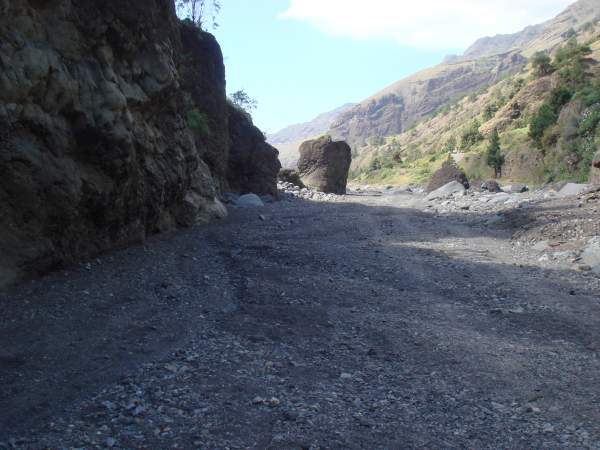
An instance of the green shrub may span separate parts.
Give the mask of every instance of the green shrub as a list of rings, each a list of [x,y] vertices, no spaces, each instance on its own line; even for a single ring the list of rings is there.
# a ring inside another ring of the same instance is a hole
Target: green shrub
[[[544,141],[545,132],[556,123],[558,119],[560,111],[564,105],[568,103],[572,97],[572,92],[563,86],[559,86],[552,91],[548,99],[542,105],[537,113],[531,118],[529,135],[534,141],[540,149],[545,148]]]
[[[542,141],[544,134],[548,128],[555,124],[558,118],[558,114],[554,110],[548,103],[544,103],[541,107],[538,113],[533,116],[530,123],[530,128],[529,135],[539,148],[543,148],[543,141]]]
[[[583,117],[578,126],[578,134],[583,137],[587,137],[592,136],[596,133],[596,129],[600,121],[600,105],[596,105],[596,107],[586,112]]]
[[[551,59],[547,52],[540,51],[534,54],[531,60],[531,64],[533,69],[534,75],[539,78],[545,76],[550,75],[554,70]]]
[[[465,151],[478,143],[484,139],[484,138],[479,129],[481,125],[479,121],[476,118],[463,132],[461,136],[461,141],[460,148]]]
[[[208,118],[205,113],[201,112],[197,109],[193,109],[187,112],[187,127],[199,135],[199,136],[204,137],[210,135],[210,131]]]

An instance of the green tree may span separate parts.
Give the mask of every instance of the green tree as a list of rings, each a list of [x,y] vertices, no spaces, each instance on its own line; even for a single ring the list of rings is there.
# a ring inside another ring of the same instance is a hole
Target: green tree
[[[539,78],[545,76],[550,75],[554,70],[551,59],[547,52],[541,51],[535,53],[532,58],[531,62],[535,76]]]
[[[232,94],[230,99],[233,104],[237,107],[243,110],[249,114],[258,107],[258,102],[247,94],[244,89],[240,89]]]
[[[497,129],[495,129],[490,137],[488,145],[486,152],[486,161],[488,165],[494,169],[495,174],[495,178],[501,177],[502,173],[502,168],[504,164],[505,159],[501,151],[500,137]]]
[[[177,11],[180,16],[193,22],[197,26],[202,29],[205,24],[205,21],[207,17],[211,18],[213,29],[218,27],[216,20],[221,8],[220,0],[176,0]]]
[[[485,138],[483,136],[479,130],[481,123],[476,119],[471,122],[471,123],[463,132],[461,137],[461,141],[460,145],[461,149],[466,150],[475,145]]]

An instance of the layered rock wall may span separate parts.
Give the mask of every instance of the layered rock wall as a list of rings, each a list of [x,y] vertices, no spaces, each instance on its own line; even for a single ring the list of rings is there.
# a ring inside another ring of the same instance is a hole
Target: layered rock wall
[[[220,47],[213,37],[177,20],[173,0],[2,0],[0,6],[0,285],[71,263],[104,250],[141,241],[148,235],[222,216],[225,212],[218,200],[219,193],[229,188],[229,115],[225,92],[225,72]]]

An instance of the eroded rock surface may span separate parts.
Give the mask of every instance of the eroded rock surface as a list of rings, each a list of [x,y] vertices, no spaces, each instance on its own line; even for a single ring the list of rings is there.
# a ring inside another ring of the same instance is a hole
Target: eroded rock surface
[[[172,0],[94,1],[3,1],[0,19],[0,286],[106,250],[140,241],[151,234],[224,216],[225,211],[215,198],[230,184],[236,184],[239,173],[258,173],[263,164],[273,168],[278,164],[276,151],[263,158],[264,137],[239,146],[230,160],[229,113],[226,100],[223,58],[217,41],[210,35],[178,21]],[[277,168],[270,181],[260,174],[259,180],[275,189]],[[231,190],[243,190],[253,177],[247,176]],[[232,141],[240,144],[237,134]]]
[[[330,136],[325,136],[318,139],[307,141],[302,144],[300,148],[300,159],[298,163],[298,171],[302,180],[305,185],[325,193],[341,194],[345,194],[347,185],[348,174],[352,159],[351,150],[348,144],[342,141],[333,141]]]

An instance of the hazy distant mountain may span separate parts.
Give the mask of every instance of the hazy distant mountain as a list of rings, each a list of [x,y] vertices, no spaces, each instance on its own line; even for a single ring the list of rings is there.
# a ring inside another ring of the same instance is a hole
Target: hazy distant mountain
[[[277,132],[267,136],[268,142],[280,150],[280,159],[285,168],[294,166],[298,159],[297,152],[301,143],[308,139],[319,136],[327,132],[340,115],[352,108],[356,104],[348,103],[329,112],[321,114],[309,122],[299,124],[291,125]]]

